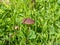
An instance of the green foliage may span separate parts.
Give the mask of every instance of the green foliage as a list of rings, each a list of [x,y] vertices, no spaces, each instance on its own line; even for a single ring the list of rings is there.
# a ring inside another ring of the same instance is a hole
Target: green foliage
[[[9,0],[9,2],[7,5],[6,0],[4,1],[6,2],[2,2],[0,1],[1,2],[0,5],[0,45],[60,45],[60,0],[35,0],[35,2],[34,3],[30,1],[33,1],[31,0]],[[30,18],[34,20],[36,22],[34,23],[36,24],[30,25],[30,29],[27,28],[29,28],[28,25],[24,24],[22,24],[22,22],[24,18]],[[19,26],[18,27],[16,27],[20,29],[15,29],[14,25],[15,26]]]

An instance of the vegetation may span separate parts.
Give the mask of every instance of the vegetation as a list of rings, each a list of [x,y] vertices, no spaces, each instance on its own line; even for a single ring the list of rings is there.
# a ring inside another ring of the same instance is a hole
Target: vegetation
[[[60,45],[60,0],[2,0],[4,1],[0,0],[0,45]],[[23,19],[25,19],[26,18],[32,18],[30,19],[34,20],[35,23],[30,25],[24,24],[22,23]]]

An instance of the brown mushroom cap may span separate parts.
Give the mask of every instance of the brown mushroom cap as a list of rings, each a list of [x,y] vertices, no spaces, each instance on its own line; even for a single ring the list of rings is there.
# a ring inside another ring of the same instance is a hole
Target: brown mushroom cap
[[[34,20],[33,20],[29,18],[25,18],[22,23],[25,24],[34,24]]]

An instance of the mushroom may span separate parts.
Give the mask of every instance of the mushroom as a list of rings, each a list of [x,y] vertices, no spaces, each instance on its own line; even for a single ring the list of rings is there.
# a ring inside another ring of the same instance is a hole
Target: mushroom
[[[34,20],[33,20],[29,18],[25,18],[22,23],[25,24],[27,24],[29,29],[30,29],[30,25],[34,24],[35,23]]]
[[[14,29],[19,29],[19,26],[15,26]]]
[[[19,30],[20,28],[20,26],[13,26],[12,29],[15,30]]]
[[[29,30],[25,30],[27,31],[26,34],[26,45],[28,42],[28,38],[27,38],[30,32],[29,29],[30,31],[30,25],[34,24],[35,23],[34,20],[33,20],[30,18],[24,18],[22,23],[27,25]]]
[[[22,23],[25,24],[29,24],[27,25],[31,24],[34,24],[34,20],[33,20],[29,18],[25,18]]]

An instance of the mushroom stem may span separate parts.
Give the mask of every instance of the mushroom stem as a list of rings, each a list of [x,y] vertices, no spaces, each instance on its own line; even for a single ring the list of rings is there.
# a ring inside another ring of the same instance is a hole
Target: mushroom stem
[[[26,40],[26,44],[30,43],[29,42],[28,39],[29,41],[28,36],[30,32],[30,25],[28,25],[27,31]]]
[[[30,25],[26,25],[28,26],[26,31],[27,33],[27,37],[29,35],[30,29]]]
[[[29,43],[28,39],[28,36],[30,32],[30,25],[35,23],[34,20],[33,20],[29,18],[25,18],[22,23],[27,25],[28,26],[26,32],[26,40],[27,42],[26,41],[26,45],[28,41]]]
[[[30,25],[28,25],[28,29],[30,30]]]

